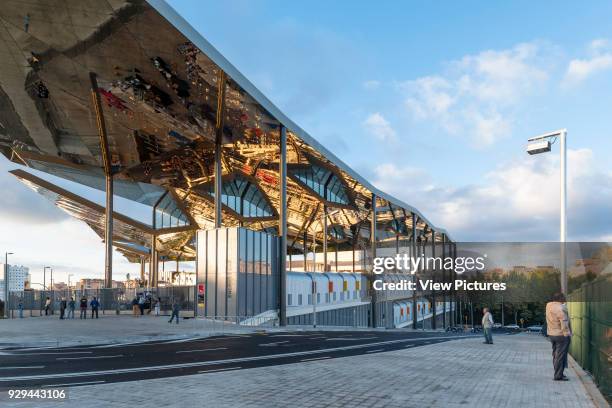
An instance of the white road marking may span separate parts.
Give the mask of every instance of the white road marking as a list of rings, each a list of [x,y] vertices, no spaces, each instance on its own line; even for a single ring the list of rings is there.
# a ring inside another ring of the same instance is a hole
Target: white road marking
[[[332,358],[328,356],[325,356],[321,357],[317,357],[313,358],[301,359],[300,362],[314,361],[319,360],[329,359]]]
[[[44,366],[16,366],[12,367],[0,367],[0,370],[4,370],[21,369],[41,369],[46,367]]]
[[[94,352],[88,351],[84,351],[82,352],[44,352],[30,353],[26,353],[12,354],[15,355],[21,356],[42,355],[59,355],[80,354],[91,354]]]
[[[58,384],[44,385],[40,386],[43,388],[47,388],[66,387],[80,385],[84,385],[97,384],[104,383],[107,381],[101,380],[97,381],[95,381],[81,382],[74,383]]]
[[[228,371],[240,369],[243,367],[230,367],[228,368],[217,369],[209,370],[201,370],[197,372],[199,373],[208,373],[217,372]]]
[[[374,339],[378,337],[376,336],[373,336],[369,337],[342,337],[330,338],[326,338],[327,341],[354,341],[365,340]]]
[[[289,343],[289,341],[278,341],[280,342],[276,342],[268,343],[258,344],[258,346],[271,347],[276,346],[280,344]]]
[[[367,353],[372,353],[384,351],[384,349],[377,349],[375,350],[369,350],[365,352]]]
[[[202,349],[188,350],[176,351],[176,353],[186,353],[199,352],[208,351],[223,350],[227,350],[227,348],[223,347],[219,347],[221,348],[214,348]]]
[[[124,374],[131,373],[148,372],[158,370],[164,370],[189,368],[194,367],[202,367],[230,363],[247,362],[276,359],[280,358],[304,356],[341,351],[354,350],[376,346],[405,343],[423,339],[468,339],[473,337],[459,336],[446,336],[442,337],[413,338],[390,340],[372,343],[359,344],[355,345],[305,351],[299,352],[273,354],[268,355],[219,360],[162,365],[137,367],[118,369],[95,371],[74,372],[36,375],[5,377],[0,377],[0,383],[19,381],[47,379],[54,378],[64,378],[85,377]]]
[[[122,353],[121,355],[99,356],[94,356],[74,357],[70,357],[56,358],[56,360],[73,360],[92,359],[101,359],[112,358],[123,357]]]

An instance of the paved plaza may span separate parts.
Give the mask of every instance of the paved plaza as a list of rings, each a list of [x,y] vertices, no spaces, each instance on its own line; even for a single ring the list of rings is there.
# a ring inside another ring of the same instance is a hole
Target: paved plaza
[[[470,338],[389,352],[276,366],[143,381],[83,386],[70,389],[70,400],[62,403],[46,403],[45,406],[74,407],[92,406],[117,408],[138,406],[144,403],[167,407],[185,406],[228,407],[342,407],[530,407],[573,408],[597,406],[574,369],[567,370],[569,382],[553,382],[549,342],[539,335],[497,335],[494,346],[483,345],[481,338]],[[28,403],[17,403],[19,407],[36,406]]]

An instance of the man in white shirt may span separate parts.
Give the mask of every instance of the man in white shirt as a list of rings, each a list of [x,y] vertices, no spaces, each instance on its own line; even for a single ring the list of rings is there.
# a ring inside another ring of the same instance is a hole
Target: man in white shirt
[[[492,335],[492,330],[494,322],[493,321],[492,314],[490,313],[488,308],[484,308],[483,311],[482,325],[484,334],[485,340],[484,344],[493,344]]]

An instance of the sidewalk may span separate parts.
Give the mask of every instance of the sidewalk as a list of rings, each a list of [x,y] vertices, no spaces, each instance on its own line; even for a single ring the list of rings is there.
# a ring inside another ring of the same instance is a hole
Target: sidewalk
[[[72,407],[92,406],[121,408],[137,406],[146,401],[156,406],[178,406],[243,407],[282,407],[291,406],[344,407],[391,407],[395,408],[418,407],[508,407],[575,408],[595,406],[573,369],[567,371],[570,382],[552,382],[552,368],[549,343],[542,336],[521,334],[509,336],[496,336],[494,346],[483,345],[481,338],[471,338],[396,351],[270,367],[212,373],[184,377],[77,387],[70,390],[70,400],[65,404],[46,403],[45,406]],[[21,403],[14,406],[24,407],[30,405]]]
[[[226,322],[197,319],[181,319],[179,324],[174,323],[168,324],[169,316],[160,316],[146,315],[139,317],[124,315],[100,315],[100,319],[88,319],[60,320],[58,315],[53,316],[16,319],[0,320],[0,349],[11,347],[36,347],[67,346],[146,341],[193,337],[204,337],[227,333],[247,333],[260,329],[255,327],[245,326],[239,326]]]

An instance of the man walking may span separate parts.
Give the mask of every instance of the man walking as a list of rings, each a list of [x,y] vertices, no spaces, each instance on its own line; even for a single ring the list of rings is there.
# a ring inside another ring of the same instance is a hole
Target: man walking
[[[491,314],[488,308],[484,308],[483,313],[482,324],[485,341],[483,344],[493,344],[492,335],[492,330],[494,322]]]
[[[552,345],[552,351],[554,374],[553,380],[558,381],[569,381],[563,372],[566,364],[571,335],[568,316],[563,307],[563,303],[565,303],[565,296],[561,293],[555,293],[550,301],[546,305],[546,313],[547,333]]]
[[[95,318],[98,319],[98,309],[100,305],[100,304],[96,297],[93,297],[92,301],[90,302],[91,310],[91,318],[93,319],[95,313]]]
[[[87,298],[86,296],[82,296],[82,297],[80,300],[80,319],[86,319],[87,313]]]
[[[179,324],[179,320],[180,304],[177,300],[174,300],[172,306],[172,313],[171,318],[168,323],[172,323],[173,320],[176,316],[176,324]]]

